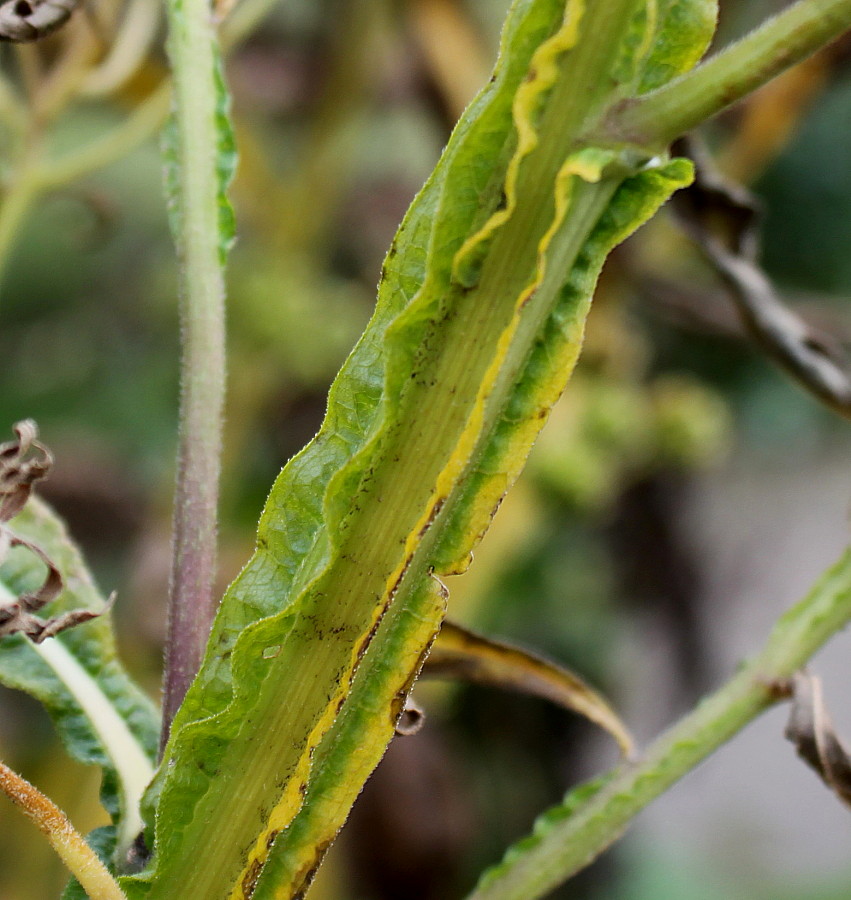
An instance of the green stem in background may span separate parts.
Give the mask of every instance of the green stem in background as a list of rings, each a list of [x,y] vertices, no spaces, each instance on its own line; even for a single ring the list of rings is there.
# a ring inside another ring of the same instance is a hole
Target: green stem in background
[[[851,0],[800,0],[693,70],[642,97],[622,101],[611,110],[604,122],[601,137],[663,149],[675,139],[730,106],[792,66],[802,61],[851,27]]]
[[[596,785],[586,785],[540,819],[534,833],[510,850],[503,862],[488,873],[467,900],[536,900],[586,866],[617,839],[638,812],[773,703],[787,695],[787,680],[833,635],[851,621],[851,550],[818,581],[808,596],[779,619],[761,653],[743,667],[736,676],[661,737],[637,761],[618,768]]]
[[[58,189],[109,165],[127,156],[157,132],[167,115],[171,93],[171,82],[164,82],[149,96],[121,123],[82,148],[69,152],[54,162],[38,170],[34,178],[36,188],[41,192]]]
[[[179,255],[183,348],[178,461],[175,500],[173,551],[164,683],[163,742],[167,737],[171,720],[200,664],[216,605],[213,593],[217,552],[216,528],[225,386],[225,291],[223,267],[229,221],[222,185],[229,180],[230,159],[223,159],[224,102],[216,40],[208,0],[172,0],[167,4],[169,29],[168,49],[173,71],[174,114],[166,135],[166,153],[171,220]]]
[[[5,273],[7,265],[23,222],[39,192],[34,171],[30,164],[25,162],[12,178],[0,204],[0,279]]]

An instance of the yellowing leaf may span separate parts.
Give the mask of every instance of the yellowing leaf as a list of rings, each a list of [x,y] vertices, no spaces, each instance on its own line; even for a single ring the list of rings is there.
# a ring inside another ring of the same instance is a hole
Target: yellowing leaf
[[[629,757],[634,749],[633,740],[625,725],[605,700],[576,674],[555,663],[522,648],[477,634],[449,621],[445,620],[424,667],[424,675],[464,680],[513,690],[543,698],[585,717],[605,730],[617,741],[623,755]]]

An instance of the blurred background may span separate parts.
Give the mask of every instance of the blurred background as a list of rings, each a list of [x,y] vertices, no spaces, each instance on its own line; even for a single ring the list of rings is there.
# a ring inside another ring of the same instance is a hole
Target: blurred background
[[[747,341],[725,289],[670,215],[663,213],[614,254],[602,276],[579,369],[466,576],[450,580],[452,616],[478,630],[523,644],[574,668],[607,694],[643,744],[730,675],[848,542],[848,426],[791,383]],[[164,72],[158,4],[136,0],[120,11],[94,0],[61,32],[39,47],[1,47],[0,150],[4,189],[0,219],[0,441],[20,418],[35,417],[58,462],[42,492],[64,515],[106,592],[118,590],[117,627],[127,667],[157,697],[168,573],[179,345],[175,263],[162,196],[158,145]],[[240,165],[233,192],[240,232],[229,266],[229,390],[221,522],[221,590],[249,557],[264,496],[283,463],[315,433],[330,381],[370,315],[382,257],[408,204],[431,170],[458,114],[489,75],[507,0],[240,0],[226,24]],[[540,701],[485,689],[428,681],[414,692],[428,715],[420,734],[395,741],[315,883],[312,900],[445,900],[462,896],[486,867],[570,786],[614,764],[616,750],[588,724]],[[851,895],[851,817],[784,742],[785,709],[768,714],[642,814],[618,848],[553,896],[581,900],[837,900]],[[851,41],[834,45],[704,130],[724,173],[751,187],[765,203],[762,261],[791,306],[844,349],[851,339]],[[69,762],[38,705],[5,689],[0,692],[0,756],[57,801],[83,831],[102,823],[95,772]],[[0,899],[33,900],[58,896],[65,876],[46,847],[4,802],[0,806]],[[849,638],[845,635],[814,659],[839,725],[851,732]],[[730,1],[723,5],[719,43],[732,39],[779,7],[765,0]],[[41,183],[26,174],[40,157],[73,162],[55,167]],[[13,96],[27,97],[39,114],[23,126]],[[104,50],[104,33],[124,35],[121,53]]]

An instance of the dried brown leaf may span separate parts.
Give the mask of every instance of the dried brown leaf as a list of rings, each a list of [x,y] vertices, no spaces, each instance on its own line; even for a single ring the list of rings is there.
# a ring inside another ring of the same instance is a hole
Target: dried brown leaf
[[[67,629],[101,615],[103,611],[73,610],[45,620],[35,614],[59,596],[63,588],[62,575],[50,558],[38,545],[17,535],[5,524],[22,510],[30,496],[35,483],[47,477],[53,465],[53,457],[49,450],[37,440],[38,430],[35,421],[25,419],[13,426],[17,439],[0,445],[0,565],[12,547],[22,547],[34,554],[44,563],[47,571],[42,584],[37,590],[25,593],[8,603],[0,604],[0,638],[20,632],[38,643]]]
[[[798,753],[816,772],[830,789],[847,805],[851,806],[851,757],[837,735],[824,701],[821,680],[805,672],[798,672],[792,680],[793,695],[792,710],[785,734],[795,745]]]
[[[33,484],[47,477],[53,465],[53,457],[49,450],[37,440],[38,432],[36,423],[31,420],[23,420],[15,425],[13,429],[17,436],[16,440],[0,444],[0,523],[8,521],[21,511],[30,495]],[[31,451],[35,454],[30,456]]]
[[[579,676],[554,662],[521,648],[477,634],[449,621],[445,621],[422,671],[425,676],[459,679],[513,690],[543,698],[585,717],[605,730],[616,740],[624,756],[631,756],[633,749],[633,740],[624,724],[608,703]]]

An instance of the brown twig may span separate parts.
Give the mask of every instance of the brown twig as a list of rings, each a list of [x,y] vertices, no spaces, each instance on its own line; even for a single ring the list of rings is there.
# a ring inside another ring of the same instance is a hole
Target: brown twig
[[[755,200],[744,187],[726,181],[713,169],[705,151],[692,140],[683,139],[676,150],[690,156],[696,161],[696,178],[693,185],[676,196],[673,206],[686,232],[693,238],[721,276],[728,288],[743,326],[750,337],[770,358],[806,390],[844,418],[851,419],[851,378],[845,361],[840,359],[828,336],[818,332],[783,303],[767,275],[757,263],[759,210]]]

